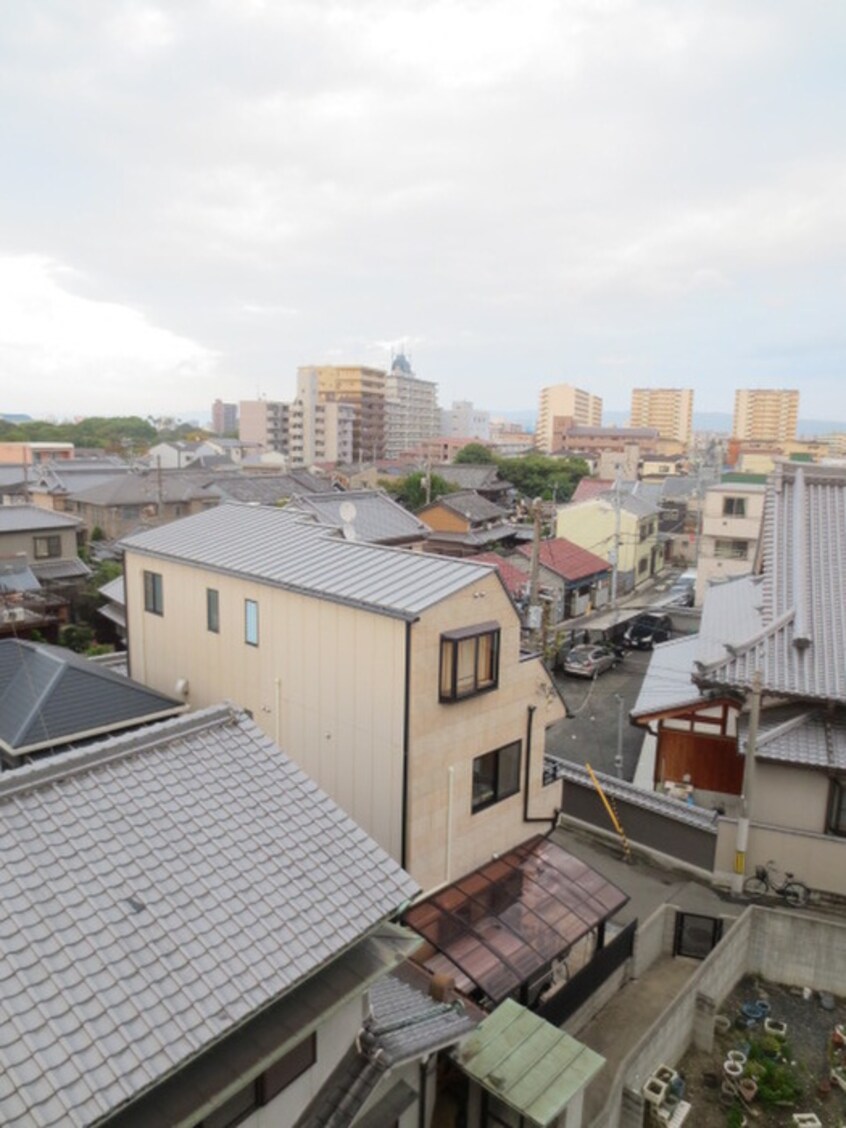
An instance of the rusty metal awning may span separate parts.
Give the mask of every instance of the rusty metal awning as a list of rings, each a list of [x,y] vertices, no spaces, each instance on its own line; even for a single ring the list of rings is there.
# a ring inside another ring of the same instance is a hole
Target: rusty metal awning
[[[479,989],[496,1004],[541,972],[588,933],[614,915],[630,899],[619,888],[545,836],[536,836],[412,906],[404,915],[403,922],[431,944],[438,952],[424,962],[429,969],[454,974],[459,990]]]

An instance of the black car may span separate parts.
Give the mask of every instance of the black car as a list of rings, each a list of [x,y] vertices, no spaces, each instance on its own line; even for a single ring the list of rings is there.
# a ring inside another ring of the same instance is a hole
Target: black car
[[[644,613],[636,617],[628,626],[623,636],[623,643],[631,648],[642,649],[651,649],[656,644],[666,641],[671,637],[672,629],[672,622],[669,615],[654,613]]]

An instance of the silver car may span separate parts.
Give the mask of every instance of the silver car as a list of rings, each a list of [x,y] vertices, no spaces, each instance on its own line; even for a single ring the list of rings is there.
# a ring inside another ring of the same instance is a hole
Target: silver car
[[[618,653],[611,647],[601,644],[582,644],[574,647],[565,652],[560,659],[560,666],[564,672],[573,676],[592,678],[610,669],[614,669],[620,660]]]

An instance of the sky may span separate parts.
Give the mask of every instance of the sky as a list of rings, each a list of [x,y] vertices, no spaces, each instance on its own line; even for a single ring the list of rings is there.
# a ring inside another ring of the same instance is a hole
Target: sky
[[[802,418],[846,420],[846,5],[818,0],[481,0],[171,0],[160,5],[124,0],[43,0],[7,5],[0,30],[0,411],[63,418],[94,414],[207,415],[212,399],[293,398],[298,365],[321,363],[389,364],[392,349],[405,349],[418,376],[438,382],[441,405],[463,398],[494,412],[535,409],[541,386],[567,381],[602,396],[608,409],[627,409],[632,387],[694,387],[696,411],[731,411],[736,387],[798,387]]]

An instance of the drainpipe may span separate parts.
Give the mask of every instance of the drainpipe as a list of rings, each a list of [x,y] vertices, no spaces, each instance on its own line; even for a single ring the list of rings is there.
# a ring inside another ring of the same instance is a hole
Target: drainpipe
[[[275,740],[277,747],[281,747],[281,717],[280,713],[281,707],[281,679],[277,676],[274,680],[275,700],[275,714],[276,718],[275,729]]]
[[[550,823],[550,817],[530,817],[528,812],[529,804],[531,769],[532,733],[533,717],[537,707],[531,704],[527,708],[526,744],[523,794],[524,799],[523,808],[523,823]],[[552,822],[553,828],[557,817],[557,811],[552,815]]]
[[[453,836],[453,811],[454,789],[454,768],[451,764],[447,770],[448,779],[447,804],[446,816],[447,820],[446,835],[445,868],[444,880],[447,884],[451,879],[452,846]]]
[[[761,673],[756,670],[752,680],[750,715],[743,775],[741,815],[737,822],[735,861],[731,884],[732,895],[741,896],[746,868],[746,855],[748,846],[749,824],[749,817],[751,805],[751,795],[754,785],[755,760],[761,705]]]

